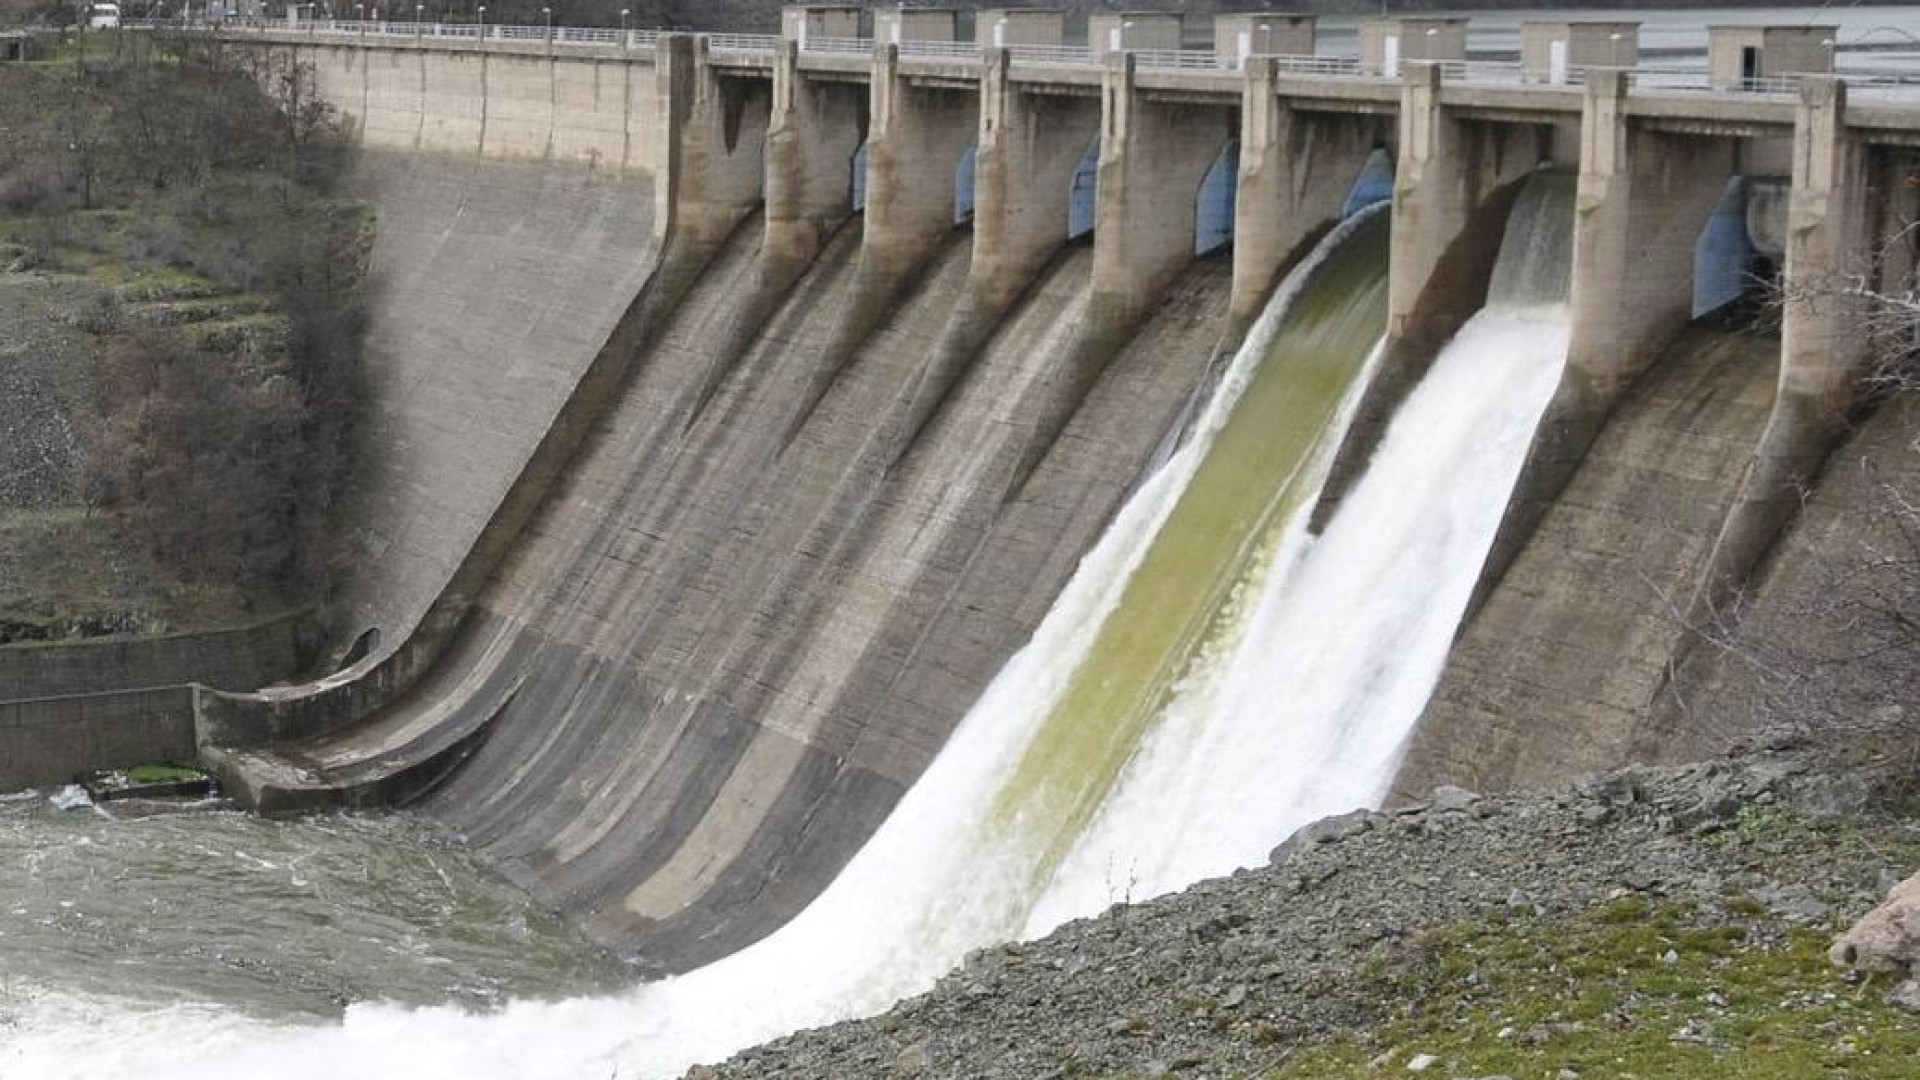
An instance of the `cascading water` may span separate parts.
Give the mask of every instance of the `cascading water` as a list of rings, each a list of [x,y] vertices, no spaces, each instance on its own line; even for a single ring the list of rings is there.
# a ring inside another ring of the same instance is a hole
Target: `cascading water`
[[[1371,213],[1341,227],[1271,304],[1186,444],[1139,489],[1086,560],[1028,645],[1012,660],[892,816],[828,890],[775,935],[716,964],[612,998],[512,1005],[492,1014],[358,1005],[337,1028],[290,1030],[200,1013],[93,1015],[91,1030],[40,1039],[31,1016],[8,1076],[77,1078],[116,1068],[199,1077],[378,1074],[475,1077],[665,1076],[795,1028],[873,1012],[928,985],[974,948],[1096,911],[1130,891],[1137,899],[1249,861],[1306,816],[1376,797],[1432,684],[1565,351],[1558,307],[1495,302],[1462,331],[1396,420],[1370,470],[1322,538],[1308,540],[1303,522],[1385,319],[1385,213]],[[1571,216],[1562,188],[1541,183],[1521,200],[1501,258],[1551,259],[1555,244],[1521,244]]]
[[[1270,572],[1265,587],[1236,611],[1237,622],[1202,651],[1120,782],[1034,912],[1032,927],[1048,926],[1098,901],[1096,880],[1123,879],[1135,898],[1158,895],[1202,878],[1260,862],[1276,839],[1321,816],[1377,802],[1386,792],[1407,740],[1439,675],[1542,412],[1554,391],[1566,354],[1573,190],[1568,177],[1544,173],[1530,180],[1510,218],[1485,308],[1464,326],[1396,416],[1363,477],[1319,538],[1307,540],[1299,523],[1279,541],[1284,578]]]

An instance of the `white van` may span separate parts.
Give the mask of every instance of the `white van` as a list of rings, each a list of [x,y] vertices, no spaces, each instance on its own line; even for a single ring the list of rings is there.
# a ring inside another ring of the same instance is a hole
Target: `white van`
[[[91,29],[119,28],[120,24],[120,6],[114,3],[93,3],[89,10],[87,26]]]

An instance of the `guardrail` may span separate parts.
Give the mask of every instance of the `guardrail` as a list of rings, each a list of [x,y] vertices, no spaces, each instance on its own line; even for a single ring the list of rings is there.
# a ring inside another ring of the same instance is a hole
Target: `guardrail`
[[[1096,59],[1089,48],[1074,46],[1015,45],[1008,48],[1011,61],[1017,64],[1070,66],[1084,66],[1096,63]]]
[[[1366,75],[1355,58],[1291,54],[1256,54],[1247,58],[1246,64],[1271,62],[1279,75],[1287,76],[1336,77],[1356,77]]]
[[[779,37],[772,35],[728,34],[708,34],[709,52],[736,55],[772,55],[783,40]]]
[[[811,37],[801,42],[801,51],[812,54],[868,57],[874,53],[876,43],[873,39],[825,37],[815,38]]]
[[[1211,50],[1142,50],[1134,52],[1137,69],[1146,70],[1184,72],[1229,73],[1235,70],[1231,58],[1222,56]]]
[[[1742,79],[1733,86],[1715,86],[1709,71],[1687,69],[1641,69],[1627,72],[1630,87],[1635,90],[1699,93],[1774,95],[1797,96],[1802,76],[1788,75]]]
[[[218,21],[130,20],[122,25],[129,29],[195,29],[237,34],[293,34],[332,39],[393,39],[424,38],[563,47],[651,49],[665,30],[352,20],[304,20],[296,23],[237,18]],[[1354,57],[1257,54],[1241,60],[1206,50],[1136,50],[1136,64],[1141,70],[1241,77],[1248,63],[1271,60],[1281,76],[1396,81],[1399,75],[1367,68]],[[1742,80],[1738,86],[1715,86],[1705,67],[1660,66],[1626,70],[1631,91],[1791,96],[1797,94],[1803,75],[1787,74]],[[1587,81],[1587,68],[1568,68],[1559,80],[1530,78],[1521,64],[1507,61],[1438,61],[1444,80],[1457,84],[1538,88],[1579,87]],[[1833,72],[1853,90],[1879,100],[1920,98],[1920,71],[1884,67]],[[1012,62],[1023,67],[1094,67],[1101,59],[1083,45],[1015,45],[1007,48]],[[771,56],[785,41],[776,35],[705,34],[711,53],[739,57]],[[904,41],[897,44],[902,58],[979,60],[986,50],[970,42]],[[873,39],[828,37],[807,39],[800,50],[812,55],[871,56],[877,44]]]
[[[176,20],[132,20],[122,24],[126,29],[209,29],[224,33],[258,34],[283,33],[333,39],[406,39],[421,38],[643,49],[652,47],[663,32],[650,29],[620,29],[596,27],[556,27],[469,23],[439,23],[360,20],[304,20],[296,23],[238,18],[214,22],[183,22]]]
[[[945,59],[978,60],[984,54],[977,44],[968,42],[916,41],[903,41],[896,44],[901,57],[909,57]]]

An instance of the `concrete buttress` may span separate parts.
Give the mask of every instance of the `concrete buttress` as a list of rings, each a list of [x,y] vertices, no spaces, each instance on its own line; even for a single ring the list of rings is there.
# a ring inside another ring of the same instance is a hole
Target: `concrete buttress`
[[[870,121],[868,125],[865,224],[852,294],[823,353],[823,361],[787,434],[788,440],[803,425],[858,348],[875,331],[915,280],[943,237],[953,230],[957,170],[979,127],[977,96],[948,89],[915,86],[900,74],[898,46],[889,44],[877,50],[871,77]]]
[[[1233,283],[1228,326],[1220,348],[1232,352],[1265,307],[1282,274],[1330,227],[1336,224],[1349,189],[1372,149],[1383,141],[1376,118],[1342,113],[1313,113],[1296,108],[1277,88],[1277,61],[1269,57],[1249,63],[1241,112],[1239,175],[1235,209]]]
[[[1737,143],[1731,139],[1663,134],[1634,125],[1627,113],[1627,76],[1619,70],[1598,69],[1589,74],[1583,108],[1569,315],[1571,345],[1562,378],[1538,428],[1468,612],[1474,611],[1531,535],[1577,469],[1627,387],[1642,373],[1691,319],[1694,243],[1736,167]]]
[[[1109,54],[1102,84],[1102,106],[1091,296],[1084,329],[1050,400],[1036,418],[1028,453],[1010,490],[1016,492],[1066,424],[1109,361],[1138,328],[1164,290],[1194,257],[1196,199],[1202,180],[1236,128],[1232,109],[1153,99],[1137,85],[1134,54]]]
[[[765,143],[765,234],[754,274],[755,285],[731,322],[686,422],[694,423],[776,307],[819,254],[828,239],[852,214],[852,163],[866,135],[868,95],[864,87],[810,78],[799,67],[798,42],[783,42],[774,56],[771,115]]]
[[[1809,77],[1802,82],[1795,117],[1788,237],[1785,256],[1779,385],[1770,417],[1689,608],[1689,624],[1698,630],[1722,615],[1798,508],[1827,455],[1844,430],[1848,412],[1857,401],[1869,347],[1864,304],[1856,285],[1872,280],[1867,152],[1846,130],[1846,87],[1837,79]]]
[[[897,451],[903,454],[917,439],[994,332],[1065,241],[1071,178],[1084,152],[1099,133],[1099,105],[1094,99],[1075,96],[1033,94],[1012,81],[1010,51],[998,47],[985,53],[978,106],[973,253],[967,285],[917,380]]]

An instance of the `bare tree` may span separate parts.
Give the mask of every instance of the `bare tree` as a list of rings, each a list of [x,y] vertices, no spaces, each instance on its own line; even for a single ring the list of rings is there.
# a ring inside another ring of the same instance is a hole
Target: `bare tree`
[[[1863,268],[1765,284],[1775,316],[1789,306],[1839,304],[1858,314],[1858,331],[1870,342],[1869,363],[1861,377],[1851,439],[1829,461],[1816,494],[1831,504],[1802,516],[1796,534],[1784,537],[1760,580],[1711,610],[1684,617],[1704,649],[1684,660],[1655,711],[1654,730],[1668,726],[1658,715],[1671,709],[1695,714],[1692,726],[1729,733],[1758,726],[1789,726],[1818,731],[1911,731],[1920,726],[1920,346],[1920,261],[1914,257],[1920,222],[1896,222]],[[1709,699],[1721,718],[1698,715]]]

